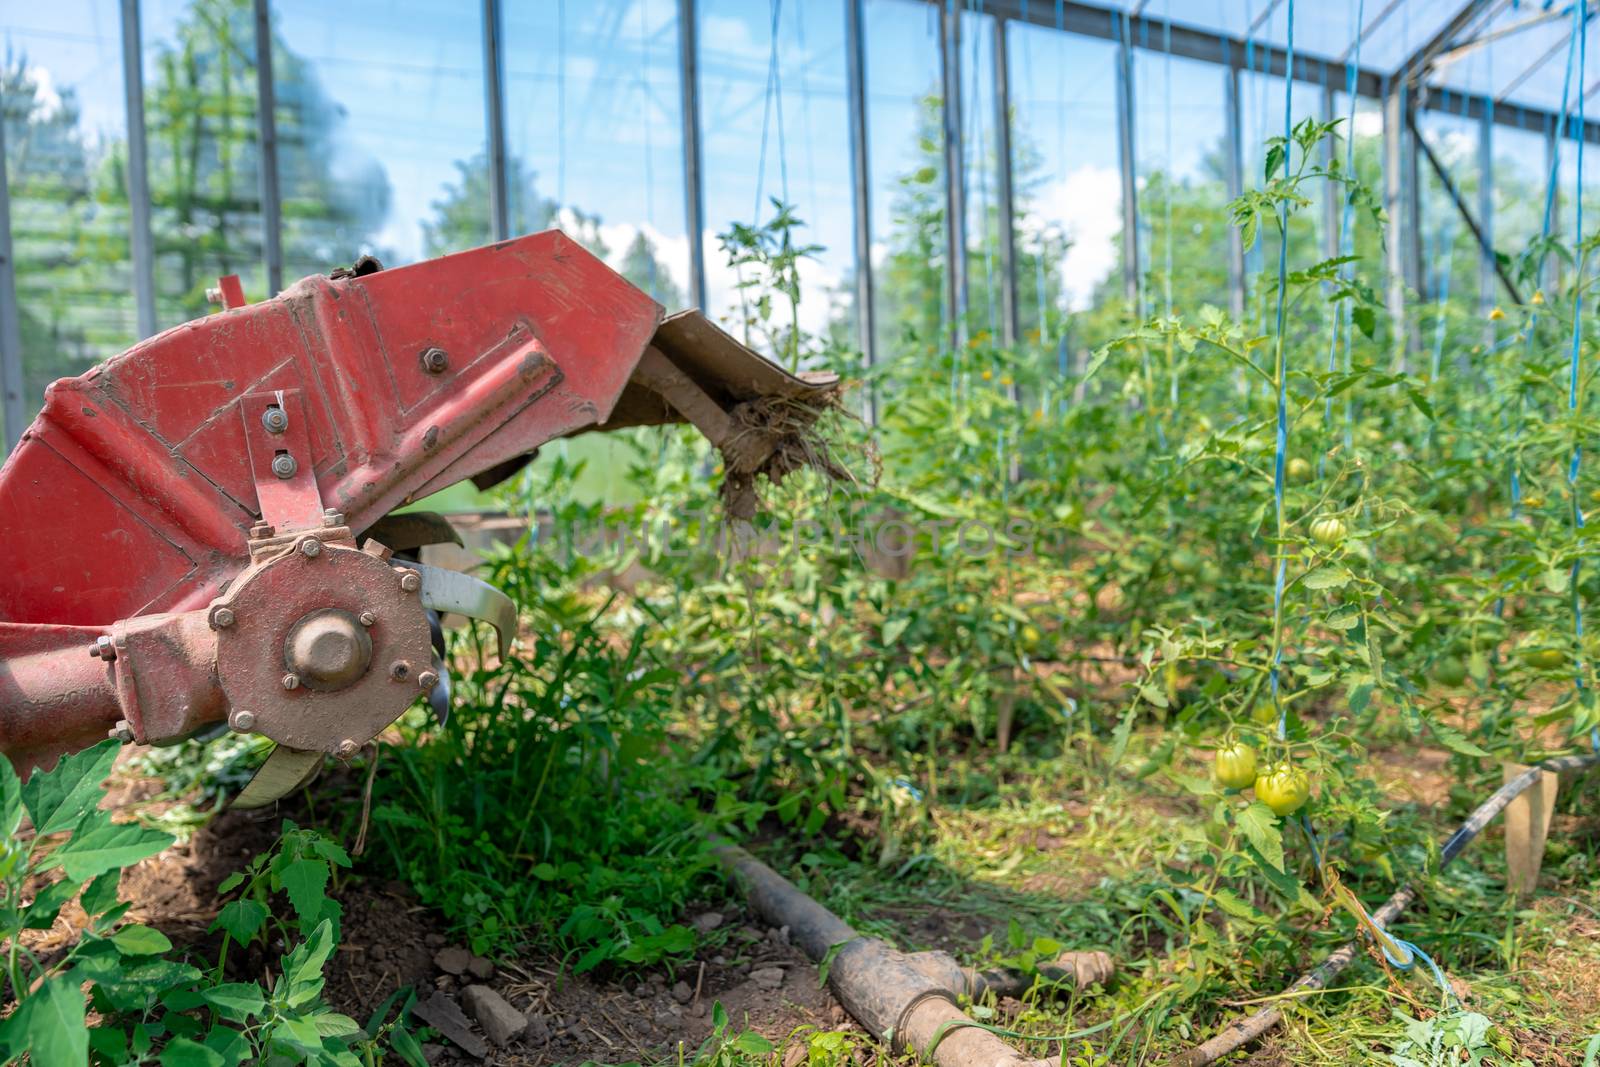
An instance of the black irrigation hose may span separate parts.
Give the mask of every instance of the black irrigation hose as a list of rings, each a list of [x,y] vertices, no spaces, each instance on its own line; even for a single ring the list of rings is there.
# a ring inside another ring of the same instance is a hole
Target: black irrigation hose
[[[1441,851],[1440,867],[1449,863],[1514,799],[1533,785],[1544,772],[1575,771],[1600,764],[1600,753],[1553,758],[1531,768],[1504,784],[1475,810],[1445,843]],[[1282,1021],[1282,1011],[1277,1007],[1268,1007],[1232,1024],[1220,1033],[1171,1061],[1172,1067],[1204,1067],[1262,1037]],[[1282,996],[1289,996],[1299,991],[1322,989],[1356,958],[1360,941],[1352,940],[1341,947],[1317,967],[1298,978]],[[1416,896],[1415,888],[1408,885],[1397,890],[1372,917],[1376,925],[1384,927],[1395,920]]]

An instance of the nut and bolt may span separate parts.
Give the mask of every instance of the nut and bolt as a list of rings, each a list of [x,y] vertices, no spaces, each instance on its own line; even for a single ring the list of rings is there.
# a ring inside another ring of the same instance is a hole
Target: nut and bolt
[[[254,730],[256,723],[256,716],[251,712],[244,709],[235,709],[230,713],[228,721],[231,729],[239,733],[249,733]]]
[[[288,479],[293,477],[298,469],[298,465],[293,456],[286,453],[275,455],[271,463],[271,470],[279,479]]]
[[[400,578],[400,587],[404,592],[411,593],[417,592],[420,588],[421,582],[421,577],[417,572],[409,570],[402,570]]]
[[[205,298],[208,303],[219,305],[223,303],[223,295],[220,286],[210,286],[205,289]]]
[[[288,673],[283,676],[281,681],[284,689],[292,691],[300,687],[301,681],[298,675],[293,673]]]
[[[364,611],[359,615],[358,620],[362,626],[367,627],[373,626],[377,620],[376,614],[370,611]]]
[[[263,410],[261,421],[263,426],[270,434],[282,434],[288,428],[289,420],[287,414],[281,407],[270,406]]]
[[[89,653],[92,657],[99,658],[107,662],[112,662],[117,658],[114,644],[111,637],[102,635],[90,646]]]
[[[321,541],[315,538],[306,538],[299,543],[299,550],[302,555],[309,559],[314,558],[320,555],[322,551],[322,545]]]
[[[435,347],[431,347],[420,353],[420,358],[423,369],[430,374],[440,374],[448,369],[448,358],[445,350]]]
[[[250,530],[250,535],[251,539],[264,539],[274,537],[276,528],[269,523],[263,521],[253,525]]]
[[[402,660],[398,660],[391,664],[389,672],[391,677],[397,681],[404,681],[409,677],[411,668],[409,662]]]
[[[342,760],[347,760],[353,757],[359,749],[358,744],[352,739],[347,738],[341,741],[336,748],[335,752],[335,756]]]
[[[343,513],[334,508],[325,508],[323,515],[323,525],[326,527],[336,527],[344,525],[345,519]]]
[[[135,739],[131,725],[126,719],[117,721],[113,728],[108,731],[108,737],[116,740],[123,744],[131,744]]]
[[[417,679],[419,687],[424,691],[430,691],[439,683],[439,677],[437,673],[431,670],[424,670],[419,674]]]
[[[227,628],[233,626],[235,622],[235,613],[230,609],[225,607],[217,609],[212,615],[211,618],[212,623],[215,628]]]

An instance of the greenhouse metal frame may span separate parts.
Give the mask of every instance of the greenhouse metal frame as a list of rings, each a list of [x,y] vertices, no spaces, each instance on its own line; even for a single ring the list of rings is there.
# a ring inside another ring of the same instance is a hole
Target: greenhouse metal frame
[[[1353,66],[1354,49],[1339,57],[1308,54],[1247,36],[1242,38],[1148,15],[1148,0],[1134,0],[1126,10],[1063,0],[922,0],[938,9],[945,198],[946,300],[953,334],[962,331],[967,290],[960,47],[963,13],[992,17],[998,216],[1013,220],[1007,25],[1016,21],[1117,45],[1116,123],[1121,189],[1122,274],[1126,298],[1136,302],[1141,286],[1133,57],[1140,50],[1212,63],[1223,73],[1228,194],[1236,197],[1244,188],[1239,78],[1243,72],[1289,77],[1318,87],[1323,117],[1334,115],[1334,98],[1344,87],[1383,104],[1383,201],[1391,224],[1387,246],[1390,311],[1403,310],[1406,290],[1423,291],[1418,160],[1432,168],[1480,248],[1480,302],[1492,305],[1497,285],[1512,286],[1494,255],[1491,170],[1485,161],[1476,205],[1467,202],[1415,127],[1418,110],[1442,110],[1428,77],[1438,59],[1488,45],[1508,32],[1486,25],[1513,5],[1511,0],[1469,0],[1391,73]],[[158,332],[146,142],[139,0],[120,0],[120,17],[127,130],[131,265],[139,337]],[[856,301],[860,345],[868,363],[875,361],[867,92],[862,0],[839,0],[845,33]],[[677,0],[690,302],[705,305],[704,191],[695,0]],[[1496,96],[1448,91],[1455,100],[1448,113],[1477,122],[1480,160],[1490,160],[1495,126],[1541,132],[1552,162],[1563,138],[1600,143],[1600,124],[1509,102],[1508,95],[1561,52],[1563,44],[1540,57]],[[282,218],[271,60],[271,0],[254,0],[258,93],[256,124],[262,163],[260,198],[267,285],[273,294],[283,287]],[[504,76],[500,0],[482,0],[484,99],[490,168],[489,215],[493,240],[509,234]],[[8,452],[26,423],[17,292],[7,189],[0,181],[0,398]],[[1019,335],[1014,226],[999,241],[1000,341],[1014,345]],[[1229,285],[1236,314],[1244,306],[1245,253],[1235,232],[1229,255]],[[1363,40],[1408,0],[1385,0],[1357,33]],[[1252,36],[1282,5],[1284,0],[1269,0],[1250,26]],[[1587,98],[1600,91],[1599,83],[1577,88]],[[1337,242],[1336,224],[1323,228],[1328,242]],[[4,130],[0,126],[0,168],[4,163]]]

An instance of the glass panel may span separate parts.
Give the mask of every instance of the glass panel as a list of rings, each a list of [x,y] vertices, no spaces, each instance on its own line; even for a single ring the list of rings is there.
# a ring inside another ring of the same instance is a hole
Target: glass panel
[[[682,161],[682,117],[676,0],[601,0],[583,5],[524,2],[503,5],[508,151],[519,203],[515,233],[559,224],[673,312],[688,304],[688,253]],[[718,259],[714,237],[707,246],[707,263]]]
[[[1086,347],[1110,337],[1122,300],[1121,241],[1121,180],[1117,148],[1116,87],[1117,46],[1110,42],[1063,34],[1053,29],[1013,24],[1009,27],[1012,96],[1015,115],[1012,134],[1019,220],[1019,246],[1025,251],[1032,276],[1022,287],[1035,293],[1031,307],[1046,306],[1066,313],[1104,308],[1102,328],[1075,332],[1091,335],[1072,341],[1073,359]],[[1053,331],[1034,314],[1023,318],[1024,330]],[[1062,346],[1057,356],[1065,362],[1069,352]]]
[[[1520,256],[1542,231],[1548,179],[1546,138],[1542,133],[1505,126],[1495,126],[1492,136],[1494,216],[1493,220],[1494,242],[1498,252],[1514,257]]]
[[[993,48],[994,30],[992,17],[963,13],[961,31],[962,144],[964,169],[963,184],[966,201],[965,233],[969,331],[975,337],[1001,337],[1001,295],[997,171]]]
[[[333,6],[311,0],[273,0],[276,36],[274,54],[286,282],[349,262],[365,251],[392,266],[485,243],[490,238],[482,37],[480,7],[443,0],[354,0]],[[522,204],[512,195],[514,224]]]
[[[885,355],[904,351],[908,342],[935,346],[941,334],[943,289],[943,205],[939,54],[937,7],[917,0],[865,0],[863,21],[867,71],[868,141],[876,315],[879,350]]]
[[[1438,174],[1425,158],[1419,160],[1422,275],[1424,302],[1419,321],[1420,336],[1432,377],[1441,373],[1440,360],[1446,350],[1459,352],[1461,359],[1483,335],[1480,283],[1481,260],[1478,243]],[[1423,137],[1458,192],[1476,218],[1481,177],[1478,152],[1479,132],[1477,120],[1431,111],[1418,115],[1418,127]]]
[[[128,242],[128,215],[123,166],[126,154],[119,11],[112,0],[67,0],[51,4],[11,5],[0,24],[8,48],[0,72],[0,99],[4,105],[6,168],[19,308],[26,412],[30,419],[40,405],[45,386],[57,377],[76,374],[133,343],[136,332]]]
[[[709,311],[735,333],[771,351],[789,331],[787,309],[774,307],[771,320],[743,329],[746,318],[760,315],[740,285],[741,272],[729,267],[717,238],[736,223],[769,222],[775,217],[774,199],[790,204],[801,223],[791,234],[794,243],[822,246],[799,262],[799,328],[808,335],[823,335],[836,315],[835,301],[847,299],[853,243],[843,16],[838,0],[759,4],[730,0],[704,0],[699,4],[700,84],[706,212],[706,257]]]
[[[1232,229],[1227,210],[1225,70],[1215,65],[1138,49],[1134,54],[1136,123],[1144,313],[1194,314],[1203,303],[1226,308],[1229,302],[1228,264]]]
[[[1592,64],[1587,81],[1578,69],[1577,49],[1572,48],[1572,20],[1569,14],[1526,32],[1526,40],[1518,45],[1520,55],[1495,59],[1495,71],[1504,75],[1497,93],[1504,96],[1507,103],[1559,111],[1565,98],[1569,110],[1575,112],[1579,93],[1584,86],[1593,84]],[[1590,21],[1586,46],[1591,57],[1600,46],[1600,28]],[[1569,62],[1572,68],[1569,85]]]
[[[158,324],[164,328],[211,311],[204,294],[224,274],[239,274],[249,300],[266,296],[261,217],[253,6],[246,0],[149,0],[141,5],[145,100]],[[280,84],[295,85],[291,56],[279,68]],[[280,131],[280,142],[297,136],[293,129]]]

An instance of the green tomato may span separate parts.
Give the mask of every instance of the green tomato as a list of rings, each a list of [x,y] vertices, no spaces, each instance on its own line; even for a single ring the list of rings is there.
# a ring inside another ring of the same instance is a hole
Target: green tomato
[[[1251,720],[1262,726],[1273,726],[1279,721],[1279,712],[1269,696],[1258,700],[1251,710]]]
[[[1342,519],[1330,516],[1317,519],[1310,526],[1310,535],[1317,543],[1329,547],[1335,546],[1343,542],[1348,533],[1348,527]]]
[[[1304,771],[1287,763],[1281,763],[1268,768],[1255,779],[1254,786],[1256,797],[1277,815],[1284,816],[1291,814],[1306,804],[1310,795],[1310,782]]]
[[[1201,559],[1196,553],[1188,549],[1180,548],[1172,553],[1168,561],[1171,569],[1175,574],[1186,576],[1195,574],[1201,568]]]
[[[1219,783],[1229,789],[1246,789],[1256,781],[1257,755],[1253,748],[1241,742],[1235,742],[1218,750],[1215,757],[1214,772]]]
[[[1528,666],[1541,670],[1558,670],[1566,664],[1566,655],[1563,650],[1540,643],[1533,643],[1519,649],[1519,656]]]
[[[1440,660],[1435,664],[1433,674],[1436,681],[1447,687],[1456,687],[1463,684],[1467,675],[1466,665],[1458,658],[1451,656]]]
[[[1302,483],[1309,479],[1312,472],[1312,466],[1307,460],[1301,457],[1291,457],[1286,464],[1286,475],[1289,482]]]

